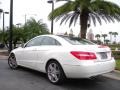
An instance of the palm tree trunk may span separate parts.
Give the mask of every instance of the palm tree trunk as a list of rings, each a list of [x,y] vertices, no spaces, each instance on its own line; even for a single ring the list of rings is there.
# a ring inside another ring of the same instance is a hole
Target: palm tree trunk
[[[105,36],[104,38],[104,45],[105,43]]]
[[[110,34],[110,42],[112,42],[112,34]]]
[[[97,37],[97,42],[99,39],[99,37]]]
[[[82,36],[80,37],[86,39],[87,26],[88,22],[87,23],[88,19],[88,12],[86,11],[85,13],[84,9],[80,16],[80,20],[81,30],[80,36]]]
[[[116,43],[116,34],[115,36],[115,45]]]

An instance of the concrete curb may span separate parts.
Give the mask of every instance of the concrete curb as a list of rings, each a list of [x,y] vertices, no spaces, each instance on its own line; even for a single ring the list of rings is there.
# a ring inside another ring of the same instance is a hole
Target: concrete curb
[[[119,73],[120,75],[120,71],[118,70],[114,70],[115,73]]]
[[[116,70],[113,71],[108,73],[102,74],[102,76],[106,77],[111,79],[120,80],[120,71]]]

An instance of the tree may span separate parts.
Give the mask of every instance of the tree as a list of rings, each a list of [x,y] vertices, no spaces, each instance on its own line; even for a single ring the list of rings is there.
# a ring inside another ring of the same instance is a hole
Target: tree
[[[22,33],[23,28],[21,26],[21,28],[14,26],[13,27],[13,42],[14,48],[16,48],[16,44],[18,44],[21,40],[22,42],[22,38],[24,37],[22,37],[24,33]]]
[[[114,41],[116,44],[116,36],[119,34],[117,32],[113,32],[112,35],[114,35],[115,41]]]
[[[22,36],[21,28],[17,28],[17,27],[13,25],[13,42],[12,42],[14,46],[15,49],[16,45],[18,42],[19,41],[21,40]],[[4,39],[4,43],[7,48],[10,46],[8,46],[9,40],[9,30],[5,30],[4,35],[5,36]],[[3,31],[2,33],[0,33],[2,35],[3,35]]]
[[[4,43],[4,46],[8,47],[9,39],[9,31],[5,29],[4,33],[1,29],[0,32],[0,43],[1,41],[3,45]],[[3,37],[4,34],[4,39]]]
[[[100,34],[96,34],[95,36],[97,39],[97,41],[100,40]]]
[[[47,27],[47,25],[40,20],[37,22],[35,19],[31,18],[33,19],[29,19],[28,22],[27,21],[25,25],[21,27],[16,27],[18,26],[13,25],[13,42],[12,42],[14,46],[15,49],[17,43],[18,44],[21,42],[25,43],[26,41],[38,35],[45,34],[49,34]],[[4,42],[7,47],[8,47],[9,39],[9,31],[7,30],[5,30],[4,35],[5,35]],[[0,32],[0,41],[1,39],[1,38],[3,34],[3,32]]]
[[[68,35],[67,30],[64,34],[64,35]]]
[[[92,20],[95,26],[97,21],[101,24],[102,24],[102,20],[103,20],[107,23],[108,22],[114,22],[115,20],[120,21],[120,7],[117,5],[111,2],[102,0],[73,0],[75,1],[71,0],[55,0],[58,1],[65,1],[67,2],[63,5],[55,9],[54,10],[54,11],[50,13],[48,17],[49,17],[50,20],[55,19],[57,20],[55,21],[57,21],[61,19],[61,23],[60,24],[64,23],[63,22],[67,23],[65,22],[69,21],[69,26],[71,26],[74,22],[74,26],[76,23],[78,19],[80,23],[80,29],[81,33],[80,34],[81,38],[86,38],[87,26],[89,24],[91,24]]]
[[[98,43],[96,44],[102,44],[101,40],[100,39],[101,35],[100,37],[100,34],[96,34],[95,37],[97,38],[96,42]]]
[[[24,33],[23,36],[24,37],[23,40],[25,42],[30,39],[38,35],[45,34],[49,34],[49,32],[46,24],[42,22],[42,20],[37,21],[33,18],[30,18],[32,19],[29,19],[26,23],[23,28],[24,28],[23,33]]]
[[[102,36],[104,39],[104,45],[105,43],[105,39],[106,41],[107,34],[102,34]]]
[[[109,44],[110,40],[106,39],[105,42],[105,44]]]
[[[0,31],[0,42],[2,42],[3,38],[3,34],[1,30]]]

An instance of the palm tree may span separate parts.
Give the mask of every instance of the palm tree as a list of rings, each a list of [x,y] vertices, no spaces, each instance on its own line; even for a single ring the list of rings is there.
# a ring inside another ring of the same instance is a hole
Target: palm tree
[[[100,38],[100,34],[96,34],[95,37],[97,38],[97,42]]]
[[[25,43],[27,40],[32,38],[38,35],[45,34],[49,34],[48,29],[46,23],[43,23],[42,20],[37,21],[33,18],[29,19],[26,23],[26,25],[20,27],[13,25],[13,44],[15,48],[18,42],[19,44],[20,42]],[[7,47],[8,47],[9,39],[9,30],[5,30],[4,35],[5,35],[4,42]],[[2,39],[3,32],[1,31],[0,31],[0,42]]]
[[[104,39],[104,45],[105,43],[105,39],[106,41],[107,34],[102,34],[102,36]]]
[[[67,30],[64,34],[64,35],[68,35]]]
[[[115,39],[115,44],[116,42],[116,36],[119,34],[116,32],[111,33],[113,34]]]
[[[48,15],[50,16],[48,16],[50,20],[55,19],[56,19],[56,21],[60,20],[61,18],[61,22],[60,24],[64,23],[63,22],[67,23],[65,22],[69,21],[69,25],[70,27],[72,23],[76,24],[76,23],[78,19],[81,27],[80,28],[81,33],[80,34],[81,38],[86,38],[87,25],[92,23],[90,22],[94,21],[93,22],[95,26],[97,21],[101,24],[102,24],[102,18],[107,24],[107,20],[109,22],[114,22],[115,20],[120,21],[120,7],[117,5],[109,1],[99,0],[73,0],[75,1],[71,0],[55,0],[58,1],[65,1],[67,2],[63,5],[55,9]]]
[[[42,22],[42,20],[36,21],[34,18],[30,18],[26,23],[24,26],[24,32],[23,33],[24,33],[24,36],[23,37],[25,37],[25,39],[27,40],[27,39],[30,39],[38,35],[41,35],[41,34],[49,34],[48,28],[47,28],[47,25],[45,23]],[[26,39],[26,38],[28,38]],[[28,33],[29,32],[29,33]]]
[[[106,39],[105,42],[107,44],[109,44],[110,40]]]
[[[110,31],[109,33],[110,37],[110,42],[112,42],[112,36],[113,32]]]

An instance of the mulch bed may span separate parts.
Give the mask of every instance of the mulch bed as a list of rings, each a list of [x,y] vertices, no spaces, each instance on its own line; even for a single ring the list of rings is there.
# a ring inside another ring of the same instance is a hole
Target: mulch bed
[[[0,53],[0,60],[7,60],[8,58],[9,53],[7,51],[3,51],[1,52]]]
[[[0,52],[0,55],[4,56],[8,56],[10,54],[7,52]]]

